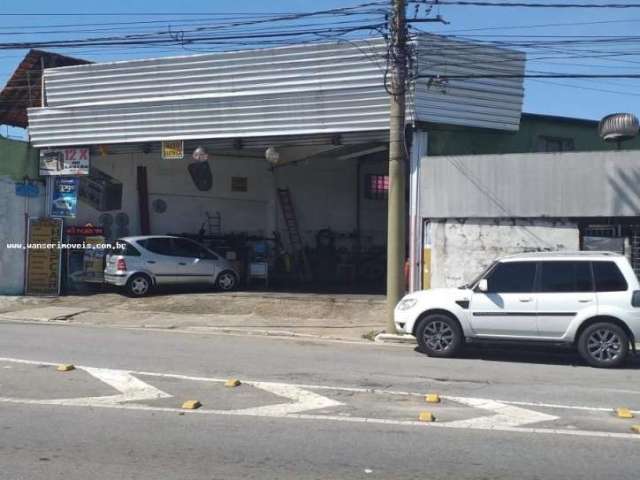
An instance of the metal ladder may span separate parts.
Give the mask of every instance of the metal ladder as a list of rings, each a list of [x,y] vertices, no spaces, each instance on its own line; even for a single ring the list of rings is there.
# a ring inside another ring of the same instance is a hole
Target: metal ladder
[[[213,236],[217,235],[221,235],[222,231],[222,221],[220,212],[218,211],[211,215],[207,210],[205,213],[207,220],[208,235]]]
[[[308,282],[311,278],[311,271],[302,240],[297,219],[293,205],[290,192],[288,188],[278,188],[277,191],[290,243],[295,260],[298,266],[298,271],[302,280]]]

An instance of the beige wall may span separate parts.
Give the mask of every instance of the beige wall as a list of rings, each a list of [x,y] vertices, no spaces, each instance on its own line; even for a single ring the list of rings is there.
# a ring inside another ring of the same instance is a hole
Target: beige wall
[[[221,212],[223,232],[248,232],[253,234],[270,236],[276,225],[286,241],[287,237],[279,203],[276,200],[275,188],[290,188],[302,235],[309,245],[315,246],[315,234],[320,229],[329,227],[338,232],[351,232],[356,229],[357,159],[345,160],[322,158],[280,166],[272,172],[268,163],[254,152],[243,156],[218,155],[211,151],[209,162],[213,177],[213,187],[208,191],[198,191],[187,170],[187,165],[194,160],[162,160],[157,153],[144,154],[93,155],[91,161],[94,166],[123,183],[122,210],[100,212],[81,199],[75,224],[98,223],[101,215],[107,213],[113,217],[121,211],[130,217],[127,231],[114,227],[113,237],[140,234],[140,228],[136,183],[136,166],[147,166],[151,231],[156,234],[173,233],[196,233],[206,218],[206,213]],[[384,243],[386,238],[386,201],[365,199],[361,190],[361,224],[363,233],[373,245]],[[362,162],[361,180],[366,173],[385,173],[386,167],[383,162]],[[248,193],[231,192],[231,179],[234,175],[248,178]],[[307,147],[307,152],[299,148],[294,152],[282,152],[289,158],[303,158],[317,152],[318,147]],[[163,199],[167,205],[166,213],[156,213],[152,207],[154,199]]]
[[[487,220],[470,219],[465,221],[451,220],[432,222],[429,227],[430,232],[429,239],[431,250],[431,287],[456,287],[470,281],[493,261],[498,257],[532,251],[579,251],[579,231],[576,224],[562,221],[530,220]]]

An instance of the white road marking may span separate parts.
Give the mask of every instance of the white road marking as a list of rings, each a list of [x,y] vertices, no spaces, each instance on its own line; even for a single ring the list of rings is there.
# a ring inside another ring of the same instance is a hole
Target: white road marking
[[[494,429],[501,427],[520,427],[527,424],[557,420],[559,417],[501,403],[494,400],[486,399],[459,397],[450,397],[446,397],[455,402],[470,406],[470,407],[493,411],[494,415],[473,418],[459,421],[447,422],[449,426],[473,428]]]
[[[280,418],[320,421],[332,421],[352,423],[360,423],[382,425],[453,429],[482,431],[488,429],[484,428],[457,426],[446,423],[430,423],[408,420],[399,420],[362,417],[349,417],[334,415],[294,414],[286,414]],[[621,433],[597,431],[545,428],[508,427],[499,426],[490,430],[517,433],[550,434],[570,435],[574,436],[632,440],[640,440],[640,435],[632,433]],[[256,416],[237,410],[212,410],[208,409],[188,410],[170,407],[157,407],[145,405],[128,403],[122,404],[105,404],[93,405],[97,408],[106,408],[126,410],[158,412],[207,415],[250,416]],[[10,403],[36,405],[50,405],[46,400],[21,399],[15,398],[0,397],[0,403]],[[59,405],[63,407],[72,405]]]
[[[83,370],[99,380],[109,385],[121,393],[120,394],[94,397],[51,399],[41,401],[49,405],[94,406],[100,404],[117,405],[125,402],[140,401],[171,397],[171,395],[156,388],[134,377],[130,372],[123,370],[109,369],[77,366],[76,368]],[[4,359],[3,357],[0,361],[13,361],[16,363],[46,365],[52,366],[57,364],[46,362],[35,362],[13,359]]]
[[[127,371],[120,370],[86,367],[78,367],[85,371],[94,377],[111,386],[122,393],[109,396],[89,397],[66,399],[58,399],[58,404],[82,406],[94,406],[99,403],[114,404],[119,404],[125,402],[151,400],[163,398],[170,398],[171,395],[156,388],[136,378]]]
[[[286,384],[295,386],[303,389],[320,390],[330,390],[357,393],[384,394],[402,396],[424,396],[426,392],[417,392],[357,387],[332,386],[328,385],[303,384]],[[554,404],[550,403],[519,401],[495,399],[495,401],[503,404],[546,408],[608,412],[613,411],[614,407]],[[138,375],[206,382],[226,382],[227,378],[206,377],[178,374],[128,370],[130,374]],[[0,357],[0,362],[21,363],[35,365],[44,365],[57,366],[60,362],[47,362]],[[248,384],[260,383],[262,382],[243,379],[243,383]],[[640,393],[635,391],[608,390],[613,392]],[[454,400],[453,396],[440,395],[442,399]],[[631,410],[632,413],[640,415],[640,410]],[[80,369],[85,367],[76,366]]]
[[[311,389],[398,395],[421,396],[425,393],[319,385],[297,385],[272,382],[244,381],[243,383],[267,390],[274,394],[284,396],[296,402],[269,406],[234,410],[201,409],[186,411],[180,408],[152,406],[127,402],[124,398],[140,398],[143,393],[159,398],[159,394],[171,396],[131,376],[140,375],[208,382],[223,382],[227,379],[150,372],[104,369],[76,365],[80,369],[93,372],[94,376],[108,379],[107,383],[120,390],[130,388],[129,393],[105,397],[87,397],[97,401],[90,403],[76,403],[79,399],[46,400],[0,397],[0,403],[9,403],[35,405],[84,406],[142,411],[213,415],[245,416],[324,421],[329,421],[432,428],[487,430],[520,433],[551,434],[618,439],[640,440],[639,434],[570,429],[522,427],[526,423],[554,420],[559,417],[509,406],[508,403],[542,407],[610,411],[610,408],[500,401],[487,399],[447,396],[441,397],[473,407],[493,410],[495,415],[478,417],[466,420],[436,423],[428,423],[411,420],[402,420],[334,415],[300,413],[308,410],[340,405],[341,403],[305,390]],[[0,358],[0,362],[6,362],[36,365],[55,365],[59,363],[6,358]],[[111,401],[101,401],[107,397]],[[121,400],[113,402],[114,397]]]
[[[535,407],[558,409],[580,410],[584,411],[605,412],[609,412],[613,411],[613,407],[592,407],[588,406],[566,405],[538,402],[513,401],[497,400],[501,403],[524,406]],[[640,411],[632,411],[633,413],[640,414]],[[450,398],[445,396],[441,398]]]
[[[80,406],[91,406],[118,405],[125,402],[130,402],[168,398],[173,396],[148,384],[133,376],[133,374],[140,375],[166,377],[170,375],[90,367],[77,365],[76,368],[84,371],[121,392],[117,395],[75,398],[54,399],[42,400],[49,405]],[[342,405],[342,403],[290,384],[270,382],[251,382],[244,383],[293,401],[285,403],[235,410],[235,414],[244,415],[281,417],[289,414]],[[37,362],[16,359],[0,358],[0,361],[4,361],[27,364],[56,365],[50,362]],[[177,376],[184,379],[222,383],[227,379]],[[10,401],[5,397],[3,401]]]
[[[286,403],[236,410],[237,414],[280,417],[305,411],[338,406],[343,404],[342,403],[301,388],[297,386],[287,384],[267,382],[250,382],[249,384],[255,387],[286,398],[294,401],[296,403]]]

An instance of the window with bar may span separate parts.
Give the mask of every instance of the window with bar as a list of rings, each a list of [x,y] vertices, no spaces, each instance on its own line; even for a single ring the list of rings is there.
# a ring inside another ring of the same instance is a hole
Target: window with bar
[[[365,197],[369,199],[379,200],[383,200],[388,198],[389,183],[389,179],[388,175],[372,174],[366,175]]]

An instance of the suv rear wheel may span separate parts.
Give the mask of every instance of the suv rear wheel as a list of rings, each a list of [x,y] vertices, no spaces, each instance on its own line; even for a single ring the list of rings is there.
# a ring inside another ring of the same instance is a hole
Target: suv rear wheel
[[[417,341],[423,352],[432,357],[453,357],[459,350],[463,343],[463,337],[461,329],[457,321],[448,316],[441,314],[432,314],[425,317],[418,326],[416,333]]]
[[[582,332],[578,340],[578,351],[583,358],[589,365],[602,368],[617,367],[621,365],[625,360],[627,356],[629,348],[629,338],[625,331],[616,324],[607,322],[600,322],[589,326]]]

